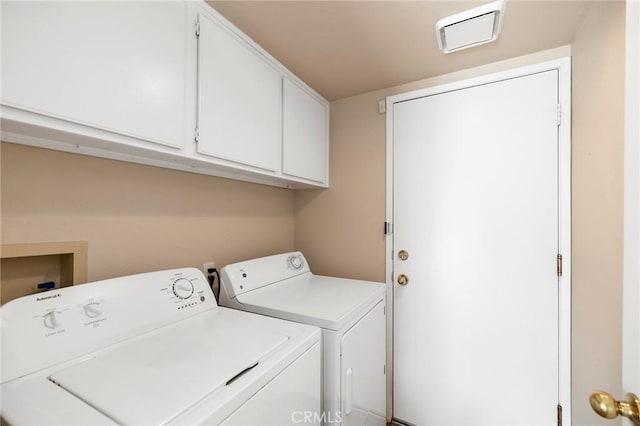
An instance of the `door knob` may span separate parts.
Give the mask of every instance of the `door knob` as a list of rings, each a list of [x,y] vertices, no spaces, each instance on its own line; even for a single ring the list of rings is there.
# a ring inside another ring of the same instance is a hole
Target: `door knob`
[[[405,286],[407,285],[409,281],[409,277],[408,276],[404,274],[400,274],[398,277],[397,281],[399,285]]]
[[[602,391],[595,391],[590,397],[590,402],[591,406],[596,413],[604,418],[611,419],[615,418],[619,415],[629,418],[635,425],[640,425],[640,400],[635,394],[631,393],[627,394],[628,401],[617,401],[609,393]]]

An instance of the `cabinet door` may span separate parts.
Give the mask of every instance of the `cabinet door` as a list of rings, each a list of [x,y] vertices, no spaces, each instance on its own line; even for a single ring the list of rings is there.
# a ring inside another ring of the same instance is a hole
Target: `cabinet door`
[[[281,145],[281,84],[279,72],[269,64],[255,51],[228,30],[213,22],[204,15],[199,15],[200,33],[198,44],[198,123],[199,133],[198,152],[220,158],[276,172],[280,169]]]
[[[327,121],[328,112],[326,104],[320,102],[310,94],[288,79],[284,78],[283,156],[283,173],[289,175],[323,183],[327,182],[328,151],[327,146],[328,142]]]
[[[343,426],[356,425],[375,425],[384,426],[386,422],[386,391],[385,364],[386,348],[384,302],[380,302],[370,311],[343,336],[341,347],[341,417]]]
[[[187,38],[186,4],[182,2],[40,1],[9,1],[2,4],[2,103],[8,106],[175,147],[182,146],[185,136],[185,46]]]

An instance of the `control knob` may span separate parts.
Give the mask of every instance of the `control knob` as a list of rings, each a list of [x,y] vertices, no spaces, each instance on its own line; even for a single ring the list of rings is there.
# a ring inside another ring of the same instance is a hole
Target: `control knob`
[[[288,257],[287,262],[289,267],[294,270],[299,270],[304,266],[304,262],[302,257],[299,255],[292,255]]]
[[[47,313],[43,316],[44,321],[44,325],[48,328],[52,329],[56,329],[59,327],[59,323],[57,315],[58,314],[56,311],[52,310]]]
[[[102,313],[102,309],[99,302],[92,302],[85,305],[84,309],[86,316],[90,318],[94,318],[99,317]]]
[[[175,280],[173,284],[173,294],[180,299],[187,299],[192,296],[194,292],[194,288],[193,283],[189,280],[185,278],[180,278]]]

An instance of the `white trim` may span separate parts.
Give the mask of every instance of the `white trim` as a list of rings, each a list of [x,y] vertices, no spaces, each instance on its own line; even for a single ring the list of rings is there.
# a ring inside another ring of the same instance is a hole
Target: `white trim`
[[[624,242],[623,293],[623,348],[622,376],[623,395],[630,391],[640,395],[640,199],[640,119],[640,85],[638,79],[640,72],[640,1],[626,1],[626,47],[625,115],[624,180]],[[630,420],[623,423],[631,425]]]
[[[393,158],[394,154],[393,143],[394,104],[414,99],[499,81],[552,70],[558,70],[558,96],[562,109],[562,120],[558,129],[559,205],[559,251],[563,256],[563,276],[559,278],[559,402],[563,409],[563,425],[571,426],[571,57],[534,64],[470,79],[412,91],[387,97],[386,102],[387,111],[386,182],[386,211],[385,220],[393,224]],[[387,421],[391,420],[393,412],[392,392],[393,388],[393,309],[394,303],[393,294],[394,284],[392,279],[393,269],[393,234],[386,236],[387,328],[388,341],[387,348]]]
[[[558,157],[559,179],[559,251],[563,256],[563,274],[559,281],[559,402],[563,409],[563,425],[571,426],[571,326],[571,285],[572,281],[571,224],[571,87],[571,58],[563,58],[555,62],[559,75],[558,97],[562,108],[562,121],[558,131],[559,153]]]
[[[393,280],[393,241],[394,243],[393,233],[385,235],[385,253],[386,263],[385,267],[386,297],[387,314],[386,319],[387,325],[386,329],[387,335],[387,339],[386,370],[387,374],[386,413],[388,423],[392,421],[393,407],[393,376],[394,372],[393,339],[394,299],[393,294],[394,285]],[[385,221],[393,225],[393,167],[394,161],[393,138],[393,103],[388,96],[386,100],[386,206]]]

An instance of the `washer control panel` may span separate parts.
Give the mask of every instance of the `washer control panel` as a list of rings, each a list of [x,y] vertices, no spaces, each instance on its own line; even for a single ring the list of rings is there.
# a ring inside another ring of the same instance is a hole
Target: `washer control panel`
[[[208,282],[200,270],[193,268],[184,268],[129,276],[62,288],[27,296],[8,302],[0,308],[2,327],[1,379],[2,383],[15,377],[86,354],[106,346],[176,322],[185,317],[211,309],[217,306]]]
[[[180,310],[191,309],[205,302],[210,298],[209,293],[211,293],[208,282],[201,273],[196,275],[181,273],[176,273],[170,280],[168,286],[160,288],[160,292],[165,293],[176,309]],[[203,288],[202,279],[206,284],[206,288]]]

